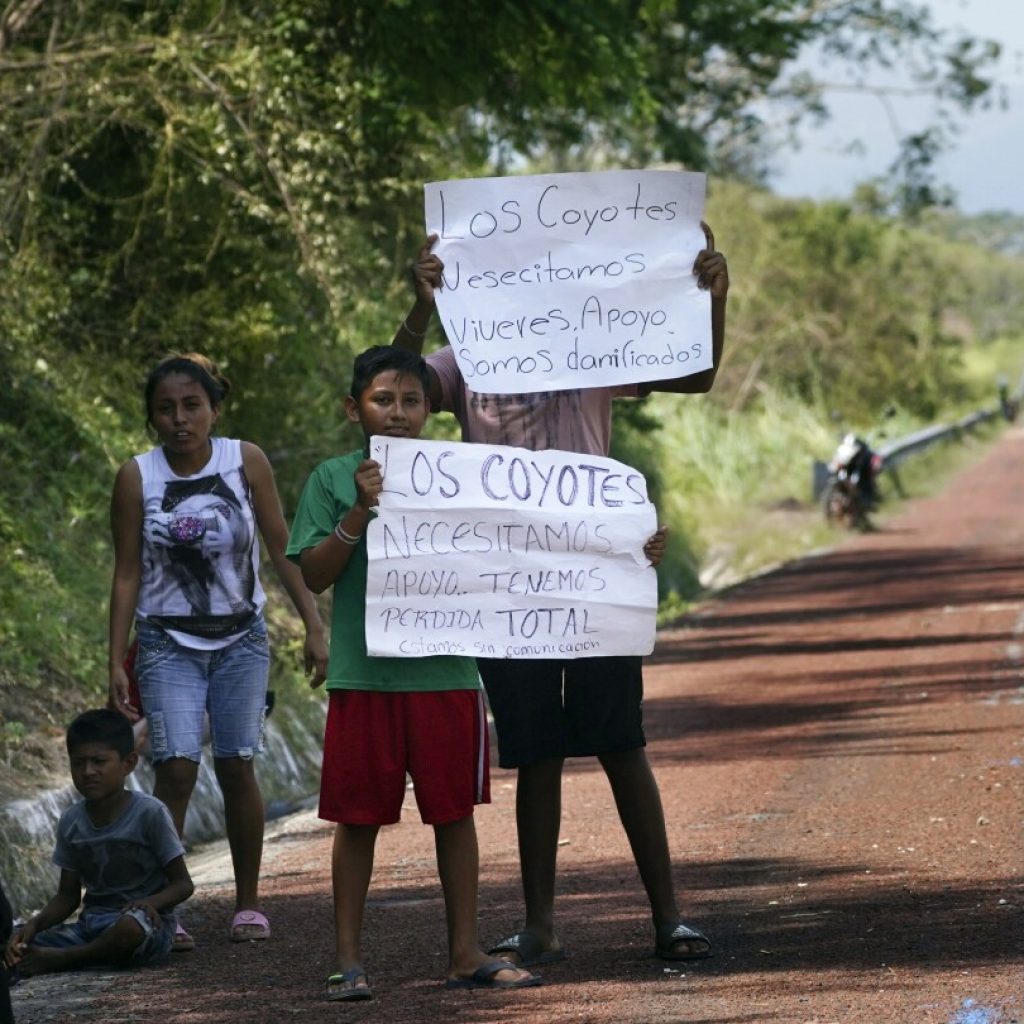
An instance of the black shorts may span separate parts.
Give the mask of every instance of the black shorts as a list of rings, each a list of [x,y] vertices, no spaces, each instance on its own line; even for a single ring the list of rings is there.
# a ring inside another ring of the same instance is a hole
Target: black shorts
[[[543,759],[598,755],[640,748],[646,744],[642,725],[642,662],[640,657],[626,656],[553,660],[477,659],[495,722],[499,748],[499,766],[514,769]]]

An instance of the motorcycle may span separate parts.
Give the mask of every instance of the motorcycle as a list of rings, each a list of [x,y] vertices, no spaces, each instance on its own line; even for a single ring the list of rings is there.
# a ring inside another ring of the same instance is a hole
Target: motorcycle
[[[822,496],[823,509],[826,519],[854,529],[870,529],[869,514],[880,502],[876,480],[885,465],[882,456],[872,450],[865,440],[852,433],[847,433],[841,440],[828,466],[828,478]]]

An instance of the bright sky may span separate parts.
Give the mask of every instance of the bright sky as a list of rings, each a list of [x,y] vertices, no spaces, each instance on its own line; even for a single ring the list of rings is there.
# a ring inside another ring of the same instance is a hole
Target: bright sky
[[[940,180],[957,191],[959,208],[971,214],[987,210],[1008,210],[1024,215],[1024,180],[1019,169],[1024,165],[1024,3],[1019,0],[920,0],[941,27],[965,29],[979,37],[997,39],[1004,48],[995,76],[1005,92],[1008,108],[974,112],[963,120],[953,148],[938,164]],[[896,154],[895,136],[889,113],[877,98],[832,92],[827,97],[833,116],[822,128],[803,128],[801,150],[779,154],[773,163],[779,169],[770,182],[774,190],[782,195],[818,198],[847,198],[857,183],[885,171]],[[891,102],[896,121],[904,132],[924,126],[930,119],[931,101],[896,97]],[[837,69],[807,64],[812,72],[828,80],[837,80]],[[858,138],[863,144],[863,152],[848,152],[849,143]]]

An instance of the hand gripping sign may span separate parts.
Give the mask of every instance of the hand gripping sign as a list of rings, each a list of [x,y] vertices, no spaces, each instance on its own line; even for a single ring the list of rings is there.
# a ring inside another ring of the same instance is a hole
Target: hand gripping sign
[[[520,393],[613,385],[676,378],[712,367],[710,296],[698,288],[691,267],[706,242],[700,225],[706,178],[698,173],[665,171],[614,171],[456,180],[425,185],[426,231],[439,235],[435,250],[445,263],[443,285],[436,298],[442,325],[469,388],[480,393]]]
[[[643,545],[656,531],[656,516],[642,474],[612,459],[551,450],[536,452],[505,446],[374,437],[369,454],[383,466],[384,490],[367,534],[369,560],[366,602],[366,640],[370,655],[418,657],[439,654],[504,658],[572,658],[605,655],[645,655],[653,651],[657,600],[656,574],[643,555]]]

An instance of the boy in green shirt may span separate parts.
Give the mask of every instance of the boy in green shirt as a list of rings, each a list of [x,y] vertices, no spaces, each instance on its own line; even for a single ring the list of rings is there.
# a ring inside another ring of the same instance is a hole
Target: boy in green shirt
[[[412,776],[421,819],[434,827],[439,875],[445,897],[449,947],[448,988],[521,988],[540,984],[539,977],[482,953],[476,935],[478,856],[473,805],[489,802],[488,731],[479,679],[473,659],[441,656],[412,659],[368,657],[365,643],[366,529],[384,483],[380,465],[361,450],[320,463],[306,483],[294,521],[286,554],[300,565],[306,584],[317,594],[333,586],[332,626],[327,684],[329,695],[319,816],[337,823],[332,868],[336,934],[336,970],[327,980],[327,999],[337,1001],[373,998],[360,956],[361,923],[379,828],[399,821],[407,771]],[[344,405],[348,419],[361,426],[368,444],[370,436],[418,437],[429,410],[427,368],[421,357],[386,345],[364,351],[355,361],[353,385]]]

